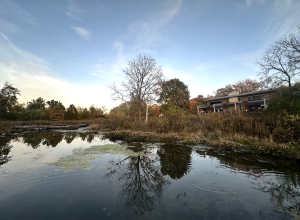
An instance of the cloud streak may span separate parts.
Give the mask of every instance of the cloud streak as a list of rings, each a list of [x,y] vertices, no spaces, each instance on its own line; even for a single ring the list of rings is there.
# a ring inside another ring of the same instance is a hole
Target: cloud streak
[[[132,23],[128,26],[128,30],[129,30],[131,36],[135,36],[139,42],[139,43],[143,44],[147,46],[155,46],[158,42],[162,41],[161,32],[162,32],[162,28],[172,20],[176,15],[178,13],[182,3],[182,0],[175,0],[173,1],[168,1],[169,5],[167,9],[159,11],[154,14],[150,14],[152,16],[147,19],[141,19]]]
[[[85,29],[81,27],[77,27],[73,26],[70,28],[72,29],[81,37],[87,40],[89,40],[91,36],[91,33]]]
[[[88,86],[71,83],[64,79],[57,77],[56,73],[51,69],[52,65],[40,58],[27,52],[22,50],[14,45],[3,33],[0,33],[0,83],[2,84],[6,81],[10,82],[21,91],[21,96],[19,97],[19,101],[24,103],[36,98],[41,97],[47,100],[55,99],[61,101],[66,107],[73,103],[76,106],[81,105],[79,106],[87,107],[94,102],[97,106],[105,105],[109,108],[111,108],[117,104],[111,101],[109,96],[105,96],[101,95],[101,99],[99,99],[99,94],[107,94],[107,87]]]
[[[36,23],[36,19],[28,12],[21,7],[21,6],[14,2],[10,0],[4,0],[0,2],[2,3],[1,4],[0,15],[3,14],[8,13],[16,15],[21,21],[24,21],[32,25],[35,25]]]

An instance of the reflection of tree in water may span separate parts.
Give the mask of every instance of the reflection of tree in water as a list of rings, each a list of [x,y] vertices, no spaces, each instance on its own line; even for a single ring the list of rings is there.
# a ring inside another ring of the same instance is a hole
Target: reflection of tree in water
[[[43,145],[55,147],[61,142],[63,138],[63,134],[59,132],[55,132],[57,133],[46,133],[44,137],[46,139],[43,141]]]
[[[298,180],[299,172],[297,176],[297,174],[281,175],[272,175],[272,180],[267,180],[260,184],[259,185],[258,189],[262,192],[267,193],[271,196],[271,200],[275,202],[278,206],[284,210],[294,211],[298,214],[296,215],[300,215],[300,193],[299,178]]]
[[[268,156],[260,156],[252,154],[229,152],[219,152],[215,150],[209,150],[205,151],[195,151],[203,156],[206,155],[215,157],[219,159],[220,163],[233,170],[240,172],[242,172],[247,175],[263,181],[255,188],[264,193],[268,193],[271,197],[271,200],[283,210],[294,211],[294,214],[299,213],[300,216],[300,196],[299,175],[300,173],[299,166],[295,160],[290,160],[278,159]]]
[[[19,138],[15,136],[11,136],[9,137],[5,137],[0,139],[0,166],[9,162],[10,161],[12,156],[8,156],[10,152],[12,147],[14,146],[10,145],[11,140],[17,139]]]
[[[92,134],[88,134],[87,138],[87,142],[90,143],[92,142],[95,136]]]
[[[164,175],[168,175],[173,179],[179,179],[183,177],[185,175],[190,172],[191,166],[191,157],[192,149],[188,147],[184,146],[165,145],[160,147],[160,148],[157,152],[160,158],[161,168],[161,173]]]
[[[155,201],[161,198],[165,187],[169,185],[170,183],[166,177],[160,172],[160,166],[157,157],[151,156],[130,156],[118,162],[112,161],[111,160],[109,164],[113,167],[105,176],[110,179],[116,176],[121,183],[122,183],[121,190],[119,194],[121,197],[125,198],[125,208],[128,209],[134,213],[136,217],[141,216],[150,211],[153,210]],[[130,147],[130,149],[136,152],[140,151],[145,153],[149,153],[151,149],[146,147]]]
[[[88,134],[86,133],[79,133],[79,137],[80,137],[82,141],[85,141],[86,137],[87,139]]]
[[[12,147],[13,146],[6,144],[8,145],[2,146],[0,148],[0,166],[4,164],[5,164],[10,161],[12,156],[8,156],[8,154],[9,154]]]
[[[23,143],[27,144],[27,146],[31,146],[34,150],[35,149],[39,147],[41,142],[42,142],[44,138],[44,134],[40,133],[33,133],[31,134],[27,134],[23,136]]]
[[[77,134],[78,133],[72,132],[67,132],[66,134],[65,132],[64,139],[66,142],[67,143],[69,144],[73,142],[72,141],[76,138]]]

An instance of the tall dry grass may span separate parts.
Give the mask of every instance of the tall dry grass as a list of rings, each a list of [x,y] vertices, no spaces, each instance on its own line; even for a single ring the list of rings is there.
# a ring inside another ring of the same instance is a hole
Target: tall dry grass
[[[106,119],[102,119],[92,123],[91,125],[91,129],[112,131],[117,130],[126,130],[162,133],[176,133],[180,134],[201,133],[204,137],[213,136],[216,138],[224,136],[240,137],[247,137],[257,139],[265,139],[269,141],[286,142],[293,140],[293,131],[296,127],[300,128],[300,120],[296,121],[290,122],[287,114],[283,113],[281,114],[259,113],[245,113],[233,111],[225,114],[217,113],[213,113],[198,115],[167,115],[161,118],[157,117],[150,117],[147,123],[125,117],[118,117]]]

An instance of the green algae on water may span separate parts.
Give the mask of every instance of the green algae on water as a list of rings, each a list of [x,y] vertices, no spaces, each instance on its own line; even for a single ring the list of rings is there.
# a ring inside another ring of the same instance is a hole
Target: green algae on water
[[[51,163],[47,164],[53,166],[58,166],[60,167],[54,171],[59,171],[67,173],[68,172],[74,171],[75,169],[88,170],[89,170],[95,167],[95,166],[90,163],[105,154],[131,156],[135,157],[136,156],[149,156],[153,154],[151,153],[146,153],[143,151],[138,152],[134,152],[131,150],[127,148],[127,146],[116,144],[109,144],[107,145],[100,145],[92,146],[88,148],[84,149],[80,148],[75,149],[72,151],[72,155],[67,155],[69,156],[62,157],[56,161]]]

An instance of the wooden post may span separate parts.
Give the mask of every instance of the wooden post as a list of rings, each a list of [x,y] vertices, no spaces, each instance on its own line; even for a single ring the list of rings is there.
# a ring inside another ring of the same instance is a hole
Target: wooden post
[[[244,96],[243,99],[243,106],[245,110],[249,111],[248,100],[248,96]]]
[[[207,102],[207,111],[209,114],[210,106],[210,102]]]
[[[223,104],[223,110],[226,109],[227,109],[227,99],[224,99],[222,100]]]

